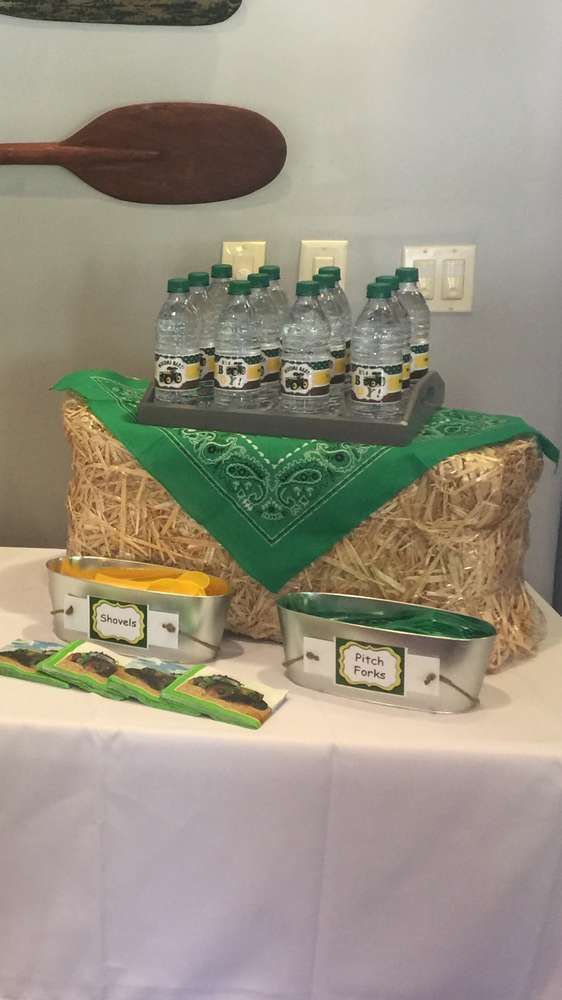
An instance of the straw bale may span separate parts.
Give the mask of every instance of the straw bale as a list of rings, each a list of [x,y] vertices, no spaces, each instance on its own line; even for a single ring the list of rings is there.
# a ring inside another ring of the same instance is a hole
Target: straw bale
[[[542,633],[542,617],[523,584],[522,565],[528,542],[528,499],[542,471],[542,456],[533,438],[520,438],[504,444],[455,455],[441,462],[359,525],[329,551],[292,579],[281,591],[307,590],[348,593],[427,604],[477,615],[490,621],[499,630],[490,669],[495,671],[513,657],[534,651]],[[179,507],[168,493],[95,418],[82,400],[69,396],[64,405],[65,430],[72,449],[72,474],[67,500],[69,520],[68,547],[69,553],[141,560],[208,571],[231,581],[233,596],[228,623],[231,631],[255,638],[281,641],[275,605],[276,596],[247,575],[214,538]]]

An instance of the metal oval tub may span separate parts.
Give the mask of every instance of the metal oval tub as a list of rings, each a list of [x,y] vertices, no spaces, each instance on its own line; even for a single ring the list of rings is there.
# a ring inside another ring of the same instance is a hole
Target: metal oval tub
[[[67,575],[62,571],[63,556],[47,561],[48,579],[55,633],[63,642],[89,638],[127,654],[143,654],[165,660],[196,664],[213,661],[219,651],[224,631],[230,595],[212,596],[192,596],[161,593],[109,584]],[[157,568],[154,564],[97,557],[68,557],[69,562],[82,570]],[[116,604],[122,606],[114,611],[117,624],[113,626],[113,638],[98,634],[99,620],[95,622],[93,615],[106,608],[106,619],[111,617],[111,607]],[[136,638],[138,634],[140,641],[128,643],[126,638]],[[123,610],[125,614],[119,625],[119,615]],[[127,633],[134,627],[132,637]]]
[[[297,684],[342,697],[360,699],[390,706],[441,713],[464,712],[478,705],[481,686],[488,666],[496,633],[489,623],[464,615],[448,615],[461,625],[465,621],[467,634],[473,631],[477,638],[454,638],[417,632],[393,631],[387,628],[338,620],[338,616],[405,617],[417,613],[437,613],[442,620],[449,614],[437,608],[349,595],[298,592],[285,595],[277,603],[283,637],[287,675]]]

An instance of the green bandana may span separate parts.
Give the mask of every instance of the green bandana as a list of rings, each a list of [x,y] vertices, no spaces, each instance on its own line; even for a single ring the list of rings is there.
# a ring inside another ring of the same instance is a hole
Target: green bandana
[[[274,593],[389,500],[432,467],[453,454],[505,442],[520,436],[534,435],[546,455],[556,463],[559,455],[554,445],[519,418],[442,408],[407,447],[369,446],[197,430],[159,428],[136,423],[136,409],[149,383],[104,370],[72,373],[58,382],[54,389],[73,391],[84,399],[93,413],[157,481],[169,492],[186,513],[210,532],[250,576]]]

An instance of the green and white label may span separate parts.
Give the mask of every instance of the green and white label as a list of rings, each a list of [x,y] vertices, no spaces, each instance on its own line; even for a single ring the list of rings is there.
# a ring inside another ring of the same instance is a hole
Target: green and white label
[[[410,348],[409,348],[403,352],[402,377],[402,390],[410,388],[410,374],[412,357]]]
[[[340,346],[331,346],[332,369],[331,384],[341,384],[345,382],[346,374],[346,346],[343,342]]]
[[[306,396],[323,396],[329,394],[332,370],[332,360],[327,358],[311,362],[301,361],[297,359],[283,358],[281,366],[281,390],[284,394],[301,397]]]
[[[89,637],[93,639],[146,648],[148,643],[148,609],[147,605],[128,604],[90,596],[89,601]]]
[[[399,401],[401,397],[402,385],[402,364],[379,366],[369,366],[352,362],[351,369],[351,388],[354,401],[363,403],[367,406],[389,402]]]
[[[405,667],[406,651],[404,647],[394,646],[381,646],[364,643],[353,640],[336,639],[336,684],[378,691],[383,693],[403,696],[405,692]]]
[[[155,381],[158,388],[174,390],[196,389],[200,379],[201,355],[197,354],[185,356],[177,356],[155,353]]]
[[[273,383],[278,383],[280,379],[281,361],[281,349],[279,344],[267,344],[262,347],[264,366],[264,383],[268,384]]]
[[[427,373],[429,366],[429,343],[411,344],[411,358],[410,379],[415,380],[421,378]]]
[[[215,370],[215,350],[213,345],[207,345],[201,349],[201,382],[206,384],[206,385],[213,382]]]
[[[251,391],[260,389],[264,374],[263,356],[261,352],[253,355],[227,355],[223,353],[216,355],[214,381],[215,387],[222,390]]]

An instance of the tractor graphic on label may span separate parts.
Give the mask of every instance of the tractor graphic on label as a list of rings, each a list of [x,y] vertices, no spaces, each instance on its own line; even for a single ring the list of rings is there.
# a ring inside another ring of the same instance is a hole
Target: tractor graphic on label
[[[284,390],[289,393],[304,395],[308,394],[311,384],[311,375],[310,371],[303,367],[288,367],[283,372],[282,380]]]
[[[221,358],[217,361],[216,368],[216,378],[219,384],[226,388],[244,388],[247,381],[247,366],[242,358]]]
[[[357,367],[354,372],[354,382],[356,387],[363,391],[357,394],[369,401],[380,401],[384,398],[386,381],[383,369],[375,369],[363,367]]]
[[[309,387],[309,380],[305,373],[301,371],[295,371],[288,377],[287,384],[291,392],[307,391]]]
[[[160,370],[158,376],[160,385],[169,386],[173,384],[182,384],[182,376],[181,371],[176,368],[171,366]]]

